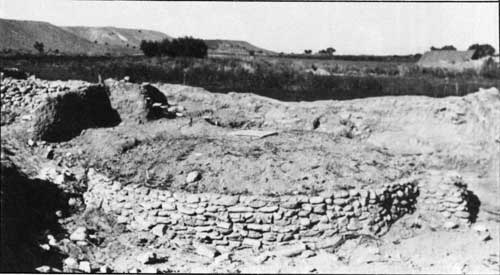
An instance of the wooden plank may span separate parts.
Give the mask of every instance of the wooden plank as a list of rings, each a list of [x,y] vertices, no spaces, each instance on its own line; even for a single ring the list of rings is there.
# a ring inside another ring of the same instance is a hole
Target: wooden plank
[[[262,138],[270,136],[276,135],[279,133],[275,131],[269,131],[249,130],[237,130],[239,131],[234,131],[228,134],[228,135],[235,136],[247,136],[259,138]]]

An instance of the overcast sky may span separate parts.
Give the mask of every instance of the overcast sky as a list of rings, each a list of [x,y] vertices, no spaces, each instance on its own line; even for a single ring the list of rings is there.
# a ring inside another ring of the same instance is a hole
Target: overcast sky
[[[261,47],[280,52],[301,52],[305,49],[316,50],[330,46],[336,48],[338,54],[409,54],[423,52],[431,46],[453,45],[459,49],[465,49],[472,43],[489,43],[498,50],[499,32],[499,15],[498,3],[281,3],[190,2],[148,2],[41,0],[0,0],[0,18],[46,21],[58,25],[114,26],[158,30],[175,37],[187,35],[206,39],[217,38],[245,40]]]

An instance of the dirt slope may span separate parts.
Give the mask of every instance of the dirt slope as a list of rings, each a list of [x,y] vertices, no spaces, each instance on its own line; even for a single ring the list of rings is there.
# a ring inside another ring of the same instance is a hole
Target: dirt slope
[[[133,49],[134,46],[137,53],[140,53],[139,47],[141,40],[148,40],[159,41],[171,37],[161,32],[141,29],[131,29],[111,27],[94,27],[76,26],[74,27],[61,27],[64,29],[79,36],[95,43],[96,40],[98,45],[108,44],[106,45]]]
[[[36,53],[33,45],[36,41],[44,43],[45,51],[54,53],[56,49],[61,53],[72,54],[80,54],[97,55],[110,54],[114,55],[125,54],[141,54],[139,47],[141,40],[160,40],[171,37],[163,33],[155,31],[138,29],[129,29],[110,27],[60,27],[46,22],[2,19],[0,17],[0,50],[11,49],[15,51],[28,52]]]
[[[253,45],[245,41],[213,39],[214,40],[204,40],[208,47],[210,52],[213,54],[217,54],[248,55],[253,52],[257,55],[271,55],[276,53]]]
[[[46,22],[30,21],[0,19],[0,49],[7,49],[20,50],[30,52],[36,52],[33,46],[36,41],[43,42],[46,52],[50,49],[57,50],[62,53],[77,54],[75,53],[86,54],[103,54],[109,50],[105,47],[100,45],[96,45],[81,37],[65,30],[59,27]]]

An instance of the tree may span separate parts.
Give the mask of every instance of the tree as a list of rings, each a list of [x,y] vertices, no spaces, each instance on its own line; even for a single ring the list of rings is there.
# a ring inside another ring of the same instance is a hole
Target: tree
[[[332,56],[333,54],[336,50],[334,48],[330,47],[327,48],[319,51],[318,53],[322,55],[327,55]]]
[[[333,55],[334,51],[335,53],[336,51],[334,48],[330,47],[329,46],[326,50],[326,53],[329,55]]]
[[[451,50],[456,51],[457,49],[452,45],[447,45],[440,48],[437,48],[433,46],[431,47],[431,51],[449,50]]]
[[[467,49],[470,50],[475,50],[475,52],[472,58],[473,59],[477,59],[481,58],[485,56],[489,56],[494,55],[495,51],[495,48],[492,46],[488,44],[473,44]]]
[[[140,48],[144,55],[148,57],[156,56],[160,55],[159,47],[159,43],[158,42],[142,40],[140,44]]]
[[[41,55],[44,51],[44,44],[41,42],[36,41],[33,46]]]
[[[183,37],[171,40],[167,39],[160,41],[141,41],[140,48],[146,56],[160,56],[181,57],[179,56],[188,57],[192,57],[201,58],[206,57],[208,52],[208,48],[204,41],[200,39],[196,39],[191,37]]]
[[[311,54],[312,52],[312,50],[308,49],[304,50],[304,53],[307,54]]]

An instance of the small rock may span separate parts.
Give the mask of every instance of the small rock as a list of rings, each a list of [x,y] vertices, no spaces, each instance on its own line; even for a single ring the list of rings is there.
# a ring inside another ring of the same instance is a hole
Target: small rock
[[[266,207],[262,207],[257,210],[260,212],[267,213],[271,213],[275,212],[279,210],[279,207],[277,206],[264,206]]]
[[[164,236],[167,230],[167,226],[164,224],[158,224],[151,229],[151,233],[152,233],[157,236],[160,237]]]
[[[309,258],[317,255],[316,254],[314,251],[308,250],[304,250],[306,251],[302,252],[301,256],[305,258]]]
[[[106,265],[104,265],[99,268],[99,273],[110,273],[112,272],[111,268]]]
[[[270,257],[270,255],[266,254],[261,254],[257,256],[256,256],[254,261],[258,264],[262,264],[266,262]]]
[[[157,274],[159,271],[157,267],[152,266],[148,266],[146,267],[142,270],[139,272],[142,273],[153,274]]]
[[[225,229],[230,229],[232,227],[232,223],[229,222],[219,221],[216,223],[217,227],[219,227]]]
[[[196,213],[195,209],[190,208],[186,207],[178,207],[178,211],[183,214],[193,216],[191,215],[195,215]]]
[[[354,189],[351,189],[347,192],[349,192],[349,196],[354,197],[358,196],[359,195],[359,191]]]
[[[48,159],[53,159],[54,157],[54,151],[52,147],[49,147],[46,152],[45,157]]]
[[[456,216],[463,219],[468,219],[470,216],[469,212],[465,211],[457,211],[456,213],[455,211],[455,216]]]
[[[234,207],[230,207],[227,209],[229,213],[238,213],[253,212],[253,209],[249,207],[239,206],[232,206]]]
[[[37,267],[35,270],[41,273],[48,273],[52,271],[52,268],[49,266],[44,265],[44,266]]]
[[[319,196],[315,196],[317,197],[311,197],[309,201],[310,201],[311,204],[319,204],[324,202],[324,198]]]
[[[334,194],[334,199],[337,198],[348,198],[349,196],[349,192],[348,192],[344,190],[340,190],[339,192]]]
[[[68,200],[68,206],[76,206],[78,202],[79,201],[75,198],[73,197],[69,199]]]
[[[192,183],[197,181],[201,179],[201,173],[197,171],[193,171],[189,173],[186,178],[186,183]]]
[[[220,253],[217,249],[203,245],[199,245],[196,249],[196,253],[203,256],[211,258],[214,258],[220,254]]]
[[[67,257],[63,262],[66,268],[71,269],[78,269],[79,267],[77,260],[71,257]]]
[[[228,206],[232,206],[236,205],[239,201],[239,196],[233,196],[223,195],[215,201],[215,204],[219,205]]]
[[[322,242],[317,244],[317,248],[320,249],[335,248],[339,246],[343,243],[343,238],[340,236],[332,236],[332,237]]]
[[[443,228],[448,230],[457,228],[458,226],[458,224],[456,222],[452,221],[448,221],[443,224]]]
[[[118,216],[116,220],[117,223],[120,224],[124,224],[128,223],[128,218],[125,216]]]
[[[86,246],[89,244],[85,241],[76,241],[76,244],[79,246]]]
[[[186,197],[186,202],[189,203],[198,203],[200,200],[199,196],[194,194],[191,194]],[[189,175],[188,176],[189,178]]]
[[[260,240],[248,238],[245,238],[242,243],[243,246],[248,246],[252,247],[256,249],[258,249],[262,246],[262,242]]]
[[[51,246],[56,246],[57,244],[57,242],[53,235],[49,235],[51,234],[47,235],[48,243]]]
[[[156,253],[152,252],[148,252],[141,254],[136,258],[137,260],[138,261],[143,264],[148,264],[154,262],[157,258],[157,257]]]
[[[483,232],[479,234],[480,240],[486,242],[492,239],[492,238],[489,232],[485,231],[487,232]]]
[[[218,256],[217,255],[214,262],[219,263],[226,261],[231,261],[232,259],[233,254],[231,253],[223,253]]]
[[[306,227],[310,225],[311,223],[310,219],[306,218],[301,218],[299,221],[300,225]]]
[[[266,224],[247,224],[247,229],[248,229],[261,232],[269,232],[271,230],[271,226]]]
[[[351,219],[348,224],[347,226],[347,230],[352,231],[356,231],[362,229],[362,227],[360,223],[357,219]]]
[[[20,117],[22,118],[21,119],[26,121],[30,121],[32,119],[31,115],[24,115]]]
[[[296,244],[298,245],[285,246],[277,248],[277,249],[275,252],[276,255],[287,257],[294,257],[299,255],[305,251],[306,251],[307,248],[305,244]]]
[[[471,228],[475,231],[479,233],[483,232],[487,232],[488,230],[488,229],[485,224],[479,223],[477,224],[476,224]]]
[[[86,273],[90,273],[92,272],[90,264],[88,261],[81,261],[79,264],[79,270],[80,270]]]
[[[85,241],[87,237],[87,229],[84,227],[78,227],[70,236],[70,240],[75,241]]]

